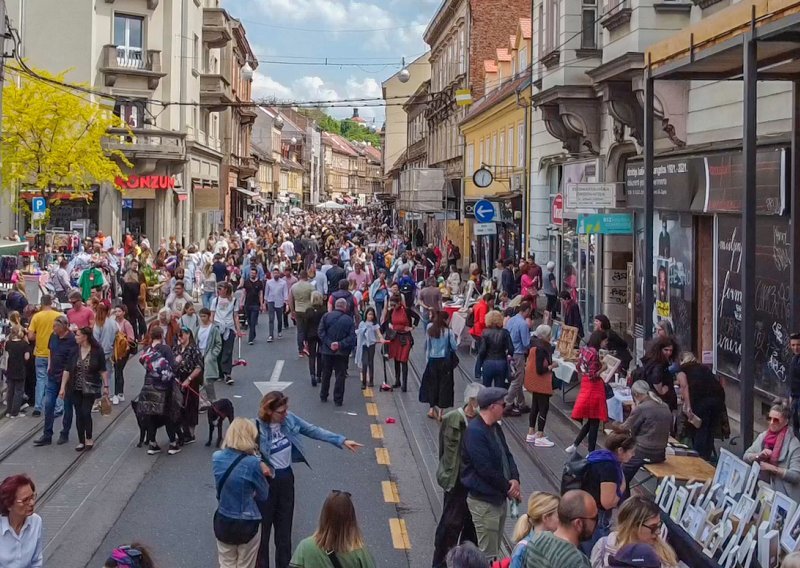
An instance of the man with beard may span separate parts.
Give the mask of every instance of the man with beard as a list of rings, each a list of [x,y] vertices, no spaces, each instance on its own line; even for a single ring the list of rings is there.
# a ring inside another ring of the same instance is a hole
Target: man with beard
[[[590,568],[589,559],[577,548],[581,542],[589,540],[594,532],[598,516],[598,510],[594,498],[587,492],[580,490],[573,490],[565,493],[561,498],[558,509],[559,528],[553,533],[543,531],[537,532],[528,542],[525,557],[525,568]]]
[[[478,413],[477,397],[483,386],[479,383],[473,382],[467,386],[463,397],[467,402],[464,407],[452,410],[444,416],[439,434],[439,465],[437,471],[437,482],[444,491],[444,497],[442,513],[435,535],[432,567],[437,568],[446,567],[446,557],[450,549],[465,541],[475,542],[477,538],[474,525],[467,504],[467,492],[460,480],[462,441],[468,424]]]

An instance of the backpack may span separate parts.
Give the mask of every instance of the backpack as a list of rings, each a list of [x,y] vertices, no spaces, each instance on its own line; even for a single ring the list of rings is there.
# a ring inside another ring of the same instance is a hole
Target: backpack
[[[561,496],[568,491],[582,489],[584,479],[589,467],[589,463],[586,457],[582,457],[576,450],[564,465],[561,481]]]
[[[121,331],[117,331],[115,335],[113,346],[112,359],[114,362],[118,362],[126,358],[130,351],[130,343],[125,333]]]

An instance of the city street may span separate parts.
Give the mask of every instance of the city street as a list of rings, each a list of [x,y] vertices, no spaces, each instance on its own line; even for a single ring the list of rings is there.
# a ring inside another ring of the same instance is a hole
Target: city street
[[[357,455],[309,440],[306,448],[311,467],[296,464],[297,492],[293,534],[295,543],[314,531],[322,502],[332,488],[352,492],[367,544],[379,566],[424,566],[430,562],[442,494],[435,481],[438,452],[438,424],[425,417],[426,407],[417,402],[418,376],[424,364],[421,334],[414,349],[408,393],[379,393],[377,388],[360,391],[355,364],[351,363],[343,408],[321,403],[307,376],[307,360],[297,357],[294,326],[274,343],[265,344],[266,322],[261,323],[255,346],[243,345],[242,356],[248,364],[234,369],[235,386],[218,385],[218,396],[232,399],[237,415],[255,417],[261,393],[280,387],[289,396],[291,410],[310,421],[365,444]],[[211,521],[216,504],[210,466],[211,449],[204,446],[208,424],[201,414],[197,442],[176,455],[147,456],[144,448],[137,448],[138,428],[132,412],[121,403],[108,418],[95,413],[97,447],[90,454],[76,454],[73,449],[74,433],[69,445],[35,448],[29,443],[42,422],[30,417],[0,422],[0,476],[24,471],[33,475],[41,498],[38,511],[44,519],[46,534],[45,562],[65,566],[99,566],[113,547],[138,540],[153,549],[160,566],[216,566],[216,551]],[[507,437],[521,470],[524,498],[535,489],[555,490],[553,472],[540,469],[544,463],[563,464],[563,454],[560,449],[540,450],[533,457],[523,444],[526,417],[506,421]],[[127,368],[128,401],[141,386],[142,369],[136,361]],[[552,439],[558,440],[557,430],[568,431],[568,423],[553,416]],[[467,375],[462,372],[457,380],[456,397],[460,401]],[[464,351],[462,369],[471,366],[471,356]],[[376,360],[377,383],[383,375],[383,365]],[[159,441],[165,449],[166,435],[161,429]],[[514,523],[509,519],[507,536]]]

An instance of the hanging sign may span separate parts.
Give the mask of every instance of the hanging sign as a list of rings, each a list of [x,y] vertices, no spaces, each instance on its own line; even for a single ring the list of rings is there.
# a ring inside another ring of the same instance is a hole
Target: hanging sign
[[[559,226],[563,225],[564,213],[564,200],[563,195],[560,193],[556,194],[553,200],[552,209],[551,219],[553,224]]]

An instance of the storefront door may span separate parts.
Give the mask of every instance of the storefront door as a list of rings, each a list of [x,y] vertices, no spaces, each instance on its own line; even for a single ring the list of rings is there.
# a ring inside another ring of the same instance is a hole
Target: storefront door
[[[143,205],[139,206],[133,205],[129,208],[123,207],[122,213],[123,223],[123,230],[128,231],[137,238],[143,233],[146,233],[145,227],[146,219],[146,210]]]

